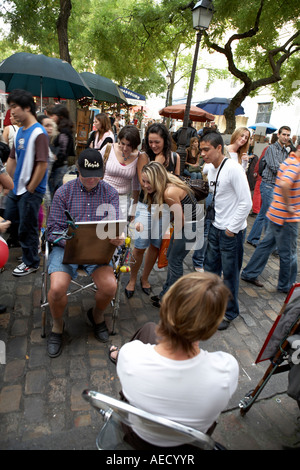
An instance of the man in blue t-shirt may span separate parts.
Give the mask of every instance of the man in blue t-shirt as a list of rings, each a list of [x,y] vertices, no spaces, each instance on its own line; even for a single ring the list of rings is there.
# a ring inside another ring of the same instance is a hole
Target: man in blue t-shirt
[[[13,146],[7,162],[7,171],[14,181],[14,189],[9,193],[6,205],[5,218],[12,221],[12,234],[17,231],[18,240],[22,248],[22,263],[13,270],[13,276],[23,276],[34,272],[39,268],[40,260],[38,253],[39,240],[38,221],[39,210],[46,190],[49,149],[49,140],[45,129],[37,122],[35,104],[31,93],[24,90],[13,90],[8,97],[7,102],[10,108],[12,116],[20,123],[20,127],[15,137]]]

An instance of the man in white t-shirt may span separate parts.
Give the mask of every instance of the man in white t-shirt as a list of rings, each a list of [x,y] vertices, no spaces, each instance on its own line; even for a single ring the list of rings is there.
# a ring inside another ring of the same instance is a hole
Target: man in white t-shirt
[[[224,319],[219,328],[220,330],[227,329],[230,324],[239,314],[238,296],[240,272],[243,258],[243,248],[247,223],[247,218],[252,206],[251,194],[245,172],[239,164],[231,159],[226,159],[224,155],[224,144],[221,134],[213,131],[204,135],[200,144],[201,155],[206,163],[211,163],[208,173],[209,184],[215,188],[214,211],[214,217],[211,224],[208,237],[208,243],[204,265],[204,270],[222,275],[225,283],[231,291],[232,297],[228,303]]]

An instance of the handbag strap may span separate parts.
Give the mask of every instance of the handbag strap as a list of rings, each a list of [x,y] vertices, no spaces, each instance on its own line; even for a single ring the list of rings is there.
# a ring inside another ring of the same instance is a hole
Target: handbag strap
[[[220,167],[218,171],[217,176],[215,181],[215,185],[213,197],[212,203],[215,199],[215,197],[216,191],[217,183],[219,175],[220,172],[222,168],[228,159],[229,158],[224,158]]]

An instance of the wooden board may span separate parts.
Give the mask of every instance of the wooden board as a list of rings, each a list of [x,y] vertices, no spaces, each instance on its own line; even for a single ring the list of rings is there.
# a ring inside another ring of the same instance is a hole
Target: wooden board
[[[122,234],[126,226],[126,220],[122,220],[118,221],[114,220],[112,221],[84,222],[79,222],[75,223],[76,228],[75,229],[69,226],[68,235],[74,235],[71,239],[66,241],[63,262],[65,264],[76,264],[80,265],[87,264],[109,264],[116,248],[109,240],[115,238]]]

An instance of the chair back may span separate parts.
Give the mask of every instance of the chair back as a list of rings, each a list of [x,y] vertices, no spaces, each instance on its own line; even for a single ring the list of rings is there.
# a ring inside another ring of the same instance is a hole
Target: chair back
[[[177,441],[178,445],[187,443],[203,450],[216,450],[218,447],[213,439],[206,434],[193,428],[153,414],[140,409],[122,401],[107,396],[99,392],[88,390],[84,390],[83,397],[87,401],[100,412],[105,422],[97,441],[98,448],[102,450],[109,449],[132,448],[123,443],[125,447],[121,447],[120,438],[120,432],[118,432],[119,443],[104,444],[103,433],[107,430],[109,422],[113,421],[115,426],[123,424],[130,427],[147,442],[147,435],[154,435],[162,444],[166,439]],[[110,428],[110,434],[116,434],[116,431],[112,432]],[[108,445],[112,447],[102,447],[102,445]]]

